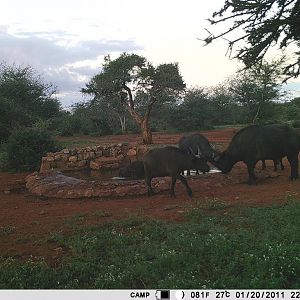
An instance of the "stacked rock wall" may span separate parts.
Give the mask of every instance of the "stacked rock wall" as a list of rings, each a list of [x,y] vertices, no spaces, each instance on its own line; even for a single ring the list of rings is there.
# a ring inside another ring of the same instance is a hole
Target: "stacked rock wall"
[[[99,169],[118,168],[140,158],[149,150],[142,146],[136,146],[125,143],[121,144],[115,144],[94,146],[77,149],[64,149],[55,153],[47,153],[47,156],[42,158],[40,172],[45,172],[51,170],[58,170],[62,171],[69,170],[75,170],[89,168],[99,170]]]

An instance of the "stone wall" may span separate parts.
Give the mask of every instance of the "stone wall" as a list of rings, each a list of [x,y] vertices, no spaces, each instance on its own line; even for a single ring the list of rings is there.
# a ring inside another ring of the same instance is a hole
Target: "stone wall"
[[[119,144],[102,145],[82,148],[70,149],[64,149],[55,153],[47,153],[47,156],[42,158],[40,172],[46,172],[50,170],[58,170],[62,171],[71,170],[75,170],[89,168],[97,170],[112,168],[118,168],[128,164],[132,161],[141,159],[148,150],[147,147],[140,145],[131,145],[127,143]]]
[[[147,187],[144,180],[132,180],[126,181],[118,180],[88,181],[66,176],[58,171],[47,171],[40,173],[36,172],[29,175],[25,178],[27,190],[32,194],[49,198],[64,198],[71,199],[82,198],[97,197],[98,200],[115,197],[145,195],[147,192]],[[170,185],[170,178],[154,178],[152,181],[152,186],[156,192],[168,190]]]

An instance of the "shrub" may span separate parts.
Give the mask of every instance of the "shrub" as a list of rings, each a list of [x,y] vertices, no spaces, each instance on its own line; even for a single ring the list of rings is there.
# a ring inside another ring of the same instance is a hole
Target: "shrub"
[[[9,170],[20,171],[38,170],[41,162],[41,158],[46,155],[47,152],[54,152],[59,150],[57,146],[47,131],[37,128],[20,128],[12,133],[7,142],[5,148],[7,155],[7,166]]]
[[[292,127],[296,128],[300,128],[300,120],[294,120],[292,123]]]
[[[0,147],[0,170],[6,170],[8,169],[7,164],[8,160],[8,156],[7,153],[4,148],[2,144],[2,147]]]

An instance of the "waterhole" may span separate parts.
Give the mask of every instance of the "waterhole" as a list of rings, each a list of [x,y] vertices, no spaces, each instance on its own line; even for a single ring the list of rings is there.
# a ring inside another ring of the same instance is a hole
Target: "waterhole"
[[[61,172],[65,175],[69,177],[73,177],[79,179],[92,181],[107,180],[130,180],[130,178],[123,177],[119,177],[119,169],[106,169],[100,170],[85,169],[81,170],[72,170]],[[212,168],[208,173],[210,174],[222,172],[220,170]],[[190,170],[190,175],[188,176],[193,176],[197,175],[195,170]],[[187,176],[187,171],[184,171],[184,175]],[[203,174],[200,171],[200,175]]]

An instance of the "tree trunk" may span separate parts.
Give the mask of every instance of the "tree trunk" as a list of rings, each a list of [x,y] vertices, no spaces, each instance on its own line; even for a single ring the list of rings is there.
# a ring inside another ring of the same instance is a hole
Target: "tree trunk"
[[[119,119],[122,132],[122,134],[123,134],[127,133],[126,124],[126,118],[124,115],[123,117],[119,115],[118,114]]]
[[[255,115],[252,121],[252,124],[255,124],[258,118],[260,112],[261,104],[260,102],[259,105]]]
[[[153,96],[152,96],[145,113],[144,118],[142,117],[135,111],[133,98],[132,93],[130,88],[125,85],[125,83],[123,83],[123,88],[127,91],[129,100],[129,102],[123,102],[123,103],[130,114],[133,118],[136,123],[140,126],[142,138],[144,144],[152,144],[152,135],[149,123],[150,113],[152,109],[152,107],[157,100],[157,98]]]
[[[264,100],[265,102],[266,83],[265,82],[263,88],[262,92],[261,99],[259,102],[257,111],[252,121],[253,124],[255,124],[257,120],[261,110],[261,105],[262,107]]]
[[[152,134],[151,129],[149,125],[149,120],[148,118],[144,118],[141,124],[141,129],[142,139],[144,144],[152,144]]]

